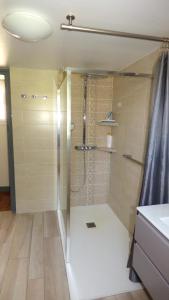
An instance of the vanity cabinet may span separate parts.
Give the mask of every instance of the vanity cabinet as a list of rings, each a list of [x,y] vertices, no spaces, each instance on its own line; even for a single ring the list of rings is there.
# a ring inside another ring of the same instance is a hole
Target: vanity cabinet
[[[164,237],[150,222],[139,213],[137,216],[135,234],[135,240],[133,262],[133,267],[151,296],[153,300],[169,300],[169,240]]]

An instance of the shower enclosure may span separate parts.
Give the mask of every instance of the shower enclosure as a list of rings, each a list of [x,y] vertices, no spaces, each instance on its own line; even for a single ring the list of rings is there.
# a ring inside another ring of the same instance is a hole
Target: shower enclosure
[[[128,271],[126,267],[129,250],[130,233],[132,233],[142,173],[142,165],[144,158],[144,150],[148,121],[151,76],[148,74],[128,72],[98,72],[90,70],[74,70],[68,69],[63,75],[62,81],[58,90],[58,162],[58,214],[67,271],[71,295],[71,299],[95,299],[141,288],[139,284],[131,283],[128,278]],[[107,135],[112,136],[112,145],[107,145]]]
[[[58,148],[58,216],[61,234],[62,240],[63,249],[66,263],[69,261],[70,237],[70,175],[69,177],[70,171],[70,161],[71,139],[71,72],[67,71],[62,74],[63,75],[61,81],[60,86],[57,91],[57,104],[58,134],[57,140]]]

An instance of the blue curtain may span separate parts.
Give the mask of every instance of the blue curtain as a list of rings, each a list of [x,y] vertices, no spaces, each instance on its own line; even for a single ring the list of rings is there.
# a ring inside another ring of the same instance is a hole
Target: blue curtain
[[[140,195],[139,206],[143,206],[159,204],[169,203],[169,52],[167,51],[162,53],[157,62],[155,68],[154,73],[152,99],[152,105],[150,126],[146,156],[145,163],[142,186]],[[128,263],[128,267],[130,267],[130,279],[133,281],[139,281],[137,276],[132,267],[132,259],[133,255],[134,239],[133,241],[131,251]]]

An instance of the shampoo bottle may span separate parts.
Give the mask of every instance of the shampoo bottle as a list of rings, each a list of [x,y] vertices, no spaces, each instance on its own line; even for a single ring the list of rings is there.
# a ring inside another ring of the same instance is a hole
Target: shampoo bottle
[[[107,144],[107,146],[106,144],[107,148],[112,148],[113,146],[113,138],[111,134],[109,133],[108,132],[106,140]]]

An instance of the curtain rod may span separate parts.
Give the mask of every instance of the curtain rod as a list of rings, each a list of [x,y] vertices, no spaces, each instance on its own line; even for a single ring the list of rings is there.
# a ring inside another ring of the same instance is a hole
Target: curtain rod
[[[163,37],[148,35],[139,34],[131,33],[116,31],[109,30],[96,28],[80,26],[76,26],[72,24],[73,20],[75,20],[75,16],[73,15],[67,15],[66,18],[68,20],[68,24],[61,24],[60,28],[63,30],[75,31],[82,32],[92,33],[97,34],[113,36],[128,38],[132,38],[135,39],[152,41],[157,42],[165,42],[163,43],[169,42],[169,37]]]

